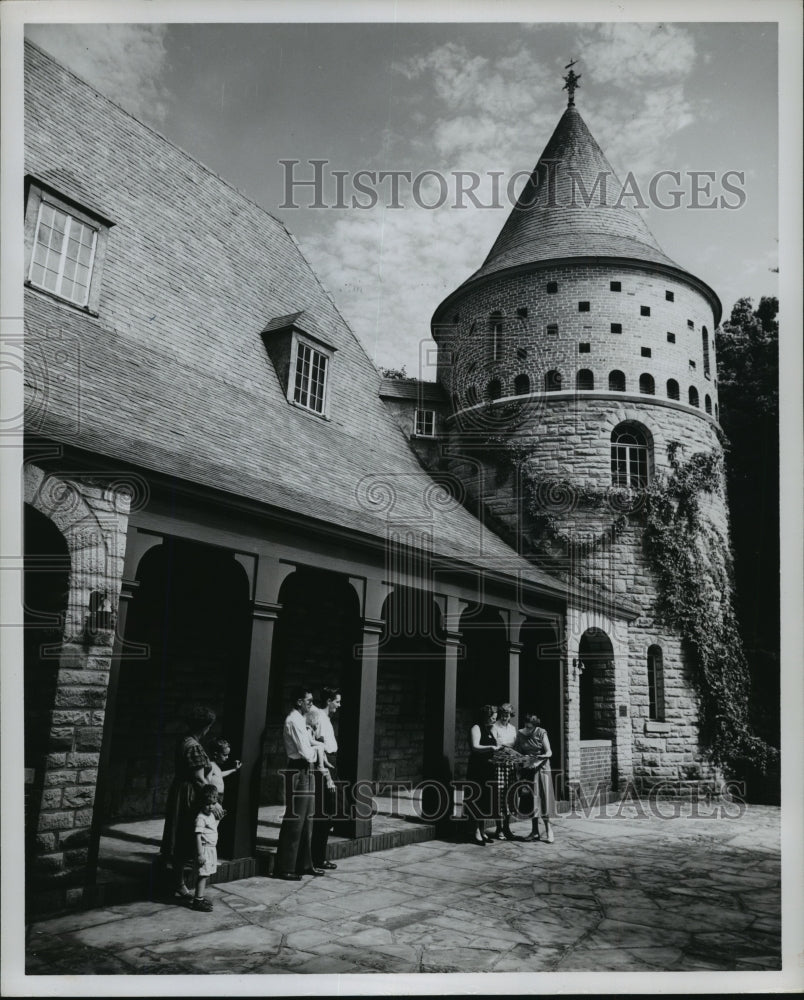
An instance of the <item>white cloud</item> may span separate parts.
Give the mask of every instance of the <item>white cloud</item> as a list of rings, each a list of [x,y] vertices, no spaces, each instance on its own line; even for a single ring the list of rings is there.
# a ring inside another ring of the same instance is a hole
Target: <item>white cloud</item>
[[[134,115],[158,124],[165,119],[168,95],[162,82],[167,63],[165,36],[167,29],[166,25],[106,24],[40,24],[27,26],[26,35],[61,62]]]
[[[696,50],[691,34],[684,28],[671,24],[622,23],[618,24],[602,24],[581,33],[580,49],[583,53],[583,63],[591,77],[598,84],[611,82],[623,87],[632,87],[636,85],[654,85],[658,82],[684,79],[692,70],[696,59]]]

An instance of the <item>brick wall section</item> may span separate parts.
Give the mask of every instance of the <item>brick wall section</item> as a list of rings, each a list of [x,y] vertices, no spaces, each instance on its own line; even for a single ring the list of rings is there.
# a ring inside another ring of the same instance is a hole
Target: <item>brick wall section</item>
[[[599,741],[582,741],[580,745],[580,764],[579,779],[582,790],[587,797],[593,794],[599,784],[605,784],[606,788],[610,788],[612,779],[612,749],[610,741],[601,740]]]
[[[29,831],[28,884],[28,905],[33,912],[80,904],[93,809],[114,634],[110,629],[87,631],[91,592],[106,594],[116,616],[122,575],[129,504],[128,496],[89,481],[50,475],[32,464],[25,467],[25,501],[53,521],[65,538],[71,562],[66,621],[59,662],[49,738],[43,773],[35,778],[35,787],[41,790],[36,831]]]
[[[674,278],[656,275],[647,268],[616,268],[568,263],[562,267],[549,267],[523,277],[500,277],[468,291],[453,315],[459,315],[453,330],[444,333],[443,343],[451,353],[452,363],[442,362],[438,378],[450,394],[458,393],[462,407],[467,405],[467,391],[473,386],[482,400],[485,387],[492,378],[501,379],[503,396],[515,395],[514,380],[520,374],[528,375],[532,391],[544,389],[544,375],[552,369],[561,372],[563,389],[574,389],[577,371],[584,368],[593,371],[595,390],[608,390],[608,375],[613,370],[624,372],[627,392],[638,393],[640,374],[647,373],[654,377],[657,397],[667,398],[666,380],[674,379],[679,383],[681,400],[686,402],[690,385],[698,389],[701,412],[708,394],[713,408],[717,404],[714,320],[709,301],[694,288]],[[494,311],[504,314],[504,348],[499,361],[490,360],[489,317]],[[711,378],[705,378],[702,339],[704,326],[708,334]],[[557,281],[558,293],[546,293],[547,282]],[[548,324],[558,324],[558,336],[547,335]],[[622,292],[610,291],[610,281],[621,281]],[[579,312],[578,302],[589,301],[589,312]],[[579,353],[578,344],[589,343],[590,353]],[[640,315],[642,305],[651,308],[650,317]],[[622,333],[611,333],[614,322],[622,325]],[[527,309],[527,318],[518,318],[516,310]],[[651,358],[641,356],[643,346],[651,350]],[[675,333],[675,344],[667,341],[667,332]],[[666,290],[674,294],[674,302],[666,300]]]

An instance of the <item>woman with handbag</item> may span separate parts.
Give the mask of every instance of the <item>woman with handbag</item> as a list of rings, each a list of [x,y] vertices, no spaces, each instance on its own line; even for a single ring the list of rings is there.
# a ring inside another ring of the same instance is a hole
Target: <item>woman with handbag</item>
[[[525,715],[523,727],[518,732],[514,749],[528,759],[521,764],[521,779],[533,782],[533,800],[532,831],[524,840],[529,841],[540,840],[539,819],[544,823],[546,843],[554,843],[554,836],[550,820],[555,816],[555,802],[552,784],[550,761],[552,753],[547,733],[540,725],[540,718],[533,713]]]

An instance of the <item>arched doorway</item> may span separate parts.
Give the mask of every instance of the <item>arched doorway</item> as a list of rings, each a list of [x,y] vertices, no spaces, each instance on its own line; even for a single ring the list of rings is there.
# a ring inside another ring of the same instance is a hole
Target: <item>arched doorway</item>
[[[591,627],[582,635],[579,646],[579,712],[581,751],[580,774],[581,785],[588,789],[603,783],[610,787],[613,779],[613,749],[616,738],[616,707],[613,646],[607,634],[600,629]]]
[[[357,732],[358,690],[352,677],[355,660],[354,650],[361,637],[359,606],[356,592],[345,577],[333,572],[300,567],[285,579],[279,593],[280,612],[275,628],[263,752],[260,799],[262,805],[282,802],[284,789],[279,770],[284,768],[286,759],[283,737],[283,723],[291,707],[291,690],[298,685],[307,685],[316,697],[323,686],[341,688],[343,709],[332,721],[339,745],[338,760],[340,777],[348,776],[352,745],[356,746]]]
[[[558,625],[547,621],[529,620],[523,623],[520,633],[521,638],[519,701],[517,707],[517,726],[521,725],[526,714],[532,712],[539,716],[542,727],[547,731],[552,751],[551,768],[557,788],[560,790],[564,769],[563,672],[563,653]]]
[[[428,593],[397,586],[385,602],[383,612],[385,630],[381,640],[378,667],[374,754],[374,779],[380,782],[385,780],[404,781],[416,786],[425,778],[441,776],[443,770],[441,758],[445,651],[443,630],[440,611]]]
[[[128,645],[144,647],[146,655],[121,659],[112,735],[106,801],[102,804],[105,823],[162,816],[175,768],[175,747],[184,730],[183,711],[191,703],[207,704],[218,716],[209,738],[222,734],[230,740],[234,757],[238,756],[242,738],[251,620],[249,585],[246,573],[229,550],[171,537],[145,554],[137,570],[138,587],[129,609],[125,639]],[[226,810],[233,816],[238,792],[236,775],[227,779]],[[222,825],[218,853],[227,858],[233,824]]]
[[[64,747],[59,746],[58,728],[52,725],[59,661],[69,589],[71,561],[66,541],[51,520],[29,505],[24,504],[24,569],[23,582],[24,632],[24,765],[26,772],[25,797],[25,822],[26,862],[29,866],[33,856],[33,842],[37,832],[44,788],[44,773],[48,754],[72,749],[72,736]]]

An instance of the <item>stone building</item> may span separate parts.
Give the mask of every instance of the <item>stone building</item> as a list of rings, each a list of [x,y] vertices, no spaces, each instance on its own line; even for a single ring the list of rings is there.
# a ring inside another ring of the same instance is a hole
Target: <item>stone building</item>
[[[647,556],[639,516],[640,489],[695,454],[711,454],[721,460],[714,333],[722,312],[716,293],[665,255],[630,200],[619,196],[624,189],[571,99],[520,197],[483,264],[436,308],[431,329],[439,347],[439,380],[453,412],[443,423],[444,454],[472,497],[533,562],[615,599],[625,597],[639,608],[631,623],[601,616],[593,625],[570,608],[566,625],[562,731],[567,773],[589,781],[593,774],[617,784],[631,778],[639,788],[684,789],[686,783],[716,777],[702,755],[690,656],[679,631],[658,616],[659,582]],[[702,497],[702,514],[720,549],[728,551],[728,522],[722,473],[717,488]],[[539,705],[556,728],[560,706]]]
[[[441,352],[439,385],[383,380],[283,225],[236,189],[29,43],[25,47],[25,669],[26,873],[30,913],[88,904],[95,900],[100,832],[110,822],[162,815],[184,706],[193,700],[210,704],[243,767],[226,798],[231,821],[220,878],[254,873],[258,806],[278,800],[282,721],[295,683],[341,687],[339,771],[348,779],[449,782],[464,775],[468,727],[479,704],[510,699],[522,710],[537,706],[551,734],[560,793],[573,782],[617,788],[633,776],[684,779],[700,762],[693,697],[685,684],[678,636],[653,624],[651,579],[633,533],[619,538],[610,580],[591,557],[569,568],[540,555],[517,518],[516,475],[490,468],[488,429],[518,438],[545,474],[608,483],[610,448],[626,449],[626,480],[665,467],[667,441],[679,435],[688,447],[716,443],[714,357],[703,345],[720,312],[712,291],[664,257],[637,216],[612,212],[602,233],[586,232],[583,213],[532,227],[539,214],[512,216],[483,267],[438,308],[433,327]],[[569,110],[550,143],[593,167],[602,156],[574,110]],[[528,401],[527,418],[514,428],[494,416],[511,396]],[[355,818],[350,835],[367,838],[371,820]],[[635,389],[649,374],[654,391]],[[592,345],[581,365],[579,341]]]

